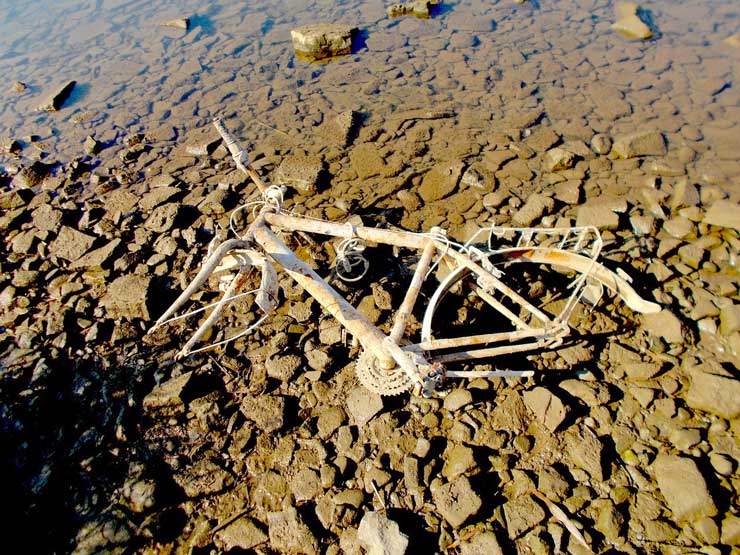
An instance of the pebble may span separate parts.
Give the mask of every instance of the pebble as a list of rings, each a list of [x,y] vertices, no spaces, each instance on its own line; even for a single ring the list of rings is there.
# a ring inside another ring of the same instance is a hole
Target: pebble
[[[360,543],[368,555],[404,555],[409,545],[409,538],[401,532],[398,523],[392,520],[384,513],[370,511],[365,513],[359,524],[357,538]]]
[[[662,495],[677,521],[687,519],[691,520],[703,516],[713,516],[717,514],[717,508],[700,470],[692,459],[673,455],[660,454],[655,460],[651,467],[654,473]]]

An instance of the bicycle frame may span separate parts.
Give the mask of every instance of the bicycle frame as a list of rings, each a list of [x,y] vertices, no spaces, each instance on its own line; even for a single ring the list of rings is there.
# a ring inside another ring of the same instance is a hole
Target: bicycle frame
[[[149,330],[212,307],[212,312],[179,353],[178,357],[226,343],[251,331],[275,309],[277,301],[277,277],[273,265],[278,265],[348,331],[358,340],[363,350],[358,366],[358,376],[363,383],[380,394],[397,394],[409,389],[426,396],[432,395],[445,377],[524,377],[533,375],[534,371],[470,370],[447,371],[443,365],[451,362],[472,360],[559,346],[569,333],[568,319],[583,294],[588,282],[599,283],[621,297],[630,308],[639,312],[657,312],[660,307],[641,298],[626,280],[602,266],[596,259],[601,249],[601,237],[595,228],[538,229],[532,228],[489,228],[489,249],[484,253],[470,242],[457,249],[437,227],[427,234],[343,224],[285,213],[282,208],[279,195],[259,182],[265,203],[241,239],[232,239],[209,251],[209,255],[195,279]],[[280,231],[311,233],[364,242],[370,242],[419,251],[420,257],[405,296],[395,315],[391,332],[387,335],[374,325],[288,247],[275,232]],[[516,329],[512,331],[436,340],[432,333],[432,319],[441,299],[462,275],[474,274],[478,286],[475,292],[491,307],[510,320]],[[488,263],[486,255],[503,256],[507,262],[528,262],[565,268],[578,274],[570,286],[572,291],[564,309],[555,317],[550,317],[503,281],[505,274]],[[264,314],[257,322],[236,336],[196,350],[195,345],[215,323],[228,303],[246,294],[257,294],[256,303]],[[454,268],[432,296],[424,317],[421,342],[404,344],[407,325],[418,299],[422,284],[431,268],[442,260]],[[230,271],[237,271],[219,302],[181,316],[172,317],[212,273]],[[253,174],[246,155],[219,122],[215,122],[239,167],[249,175]],[[260,289],[237,294],[247,267],[257,266],[263,271]],[[519,240],[511,247],[491,249],[493,237],[515,234]],[[506,306],[497,295],[530,316],[531,324]]]

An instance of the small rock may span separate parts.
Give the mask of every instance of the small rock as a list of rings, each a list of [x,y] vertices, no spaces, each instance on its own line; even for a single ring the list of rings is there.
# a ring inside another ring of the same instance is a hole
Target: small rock
[[[525,404],[535,415],[542,424],[551,432],[555,432],[565,419],[570,411],[569,407],[563,404],[562,400],[544,387],[536,387],[536,388],[523,394],[523,400]]]
[[[249,550],[267,541],[268,537],[258,524],[257,522],[247,517],[241,517],[220,530],[214,535],[215,539],[226,552],[235,549]]]
[[[11,187],[16,190],[26,188],[35,188],[49,175],[50,169],[46,164],[39,162],[34,162],[34,163],[21,169],[14,177],[11,183]]]
[[[38,108],[39,111],[58,111],[71,94],[76,84],[76,81],[72,80],[54,88],[48,97],[46,101],[41,104]]]
[[[639,132],[619,137],[615,141],[612,150],[617,157],[624,159],[642,156],[665,156],[667,149],[664,136],[659,132],[649,132]]]
[[[300,367],[303,361],[301,357],[293,354],[289,354],[287,355],[277,355],[268,359],[265,363],[266,372],[269,377],[276,379],[282,382],[288,382],[295,374],[295,373]]]
[[[655,474],[660,490],[677,522],[683,520],[693,520],[703,516],[714,516],[718,513],[716,506],[707,488],[706,482],[695,462],[691,459],[684,457],[660,454],[653,463],[651,468]]]
[[[517,497],[511,501],[507,502],[503,507],[506,520],[506,528],[510,539],[514,540],[520,537],[526,532],[532,529],[545,519],[546,515],[544,509],[535,501],[531,495],[525,495]]]
[[[606,135],[602,134],[597,134],[592,138],[590,146],[593,151],[597,154],[602,155],[606,155],[610,152],[612,147],[612,143],[611,138]]]
[[[346,400],[346,408],[357,426],[361,429],[376,415],[383,409],[383,404],[382,397],[362,386],[357,386],[351,391]]]
[[[163,233],[168,231],[174,227],[181,210],[180,204],[174,203],[169,203],[156,207],[144,223],[144,229],[158,233]]]
[[[315,157],[298,155],[291,155],[284,158],[276,171],[276,182],[282,185],[287,185],[293,187],[299,192],[306,195],[318,192],[322,177],[325,170],[323,161],[319,158]]]
[[[272,548],[292,554],[319,555],[319,544],[317,538],[299,516],[295,508],[291,507],[279,512],[270,512],[267,516],[269,531],[269,539]]]
[[[370,511],[363,516],[359,526],[357,538],[362,546],[366,551],[367,555],[404,555],[408,546],[409,540],[407,536],[401,532],[397,523],[387,517],[385,513]]]
[[[452,479],[464,474],[475,467],[476,463],[472,449],[464,445],[456,444],[445,452],[445,464],[442,470],[442,475],[448,479]]]
[[[305,25],[290,31],[295,52],[298,56],[311,61],[348,54],[352,51],[353,38],[357,31],[355,27],[345,25],[320,23]]]
[[[721,376],[704,371],[699,366],[692,371],[691,385],[685,401],[690,407],[714,414],[727,419],[734,419],[740,417],[740,381],[734,378]]]
[[[16,140],[10,137],[4,136],[6,137],[0,137],[0,151],[10,154],[13,154],[21,150],[22,150],[22,145]]]
[[[617,229],[619,225],[619,215],[613,211],[611,207],[607,206],[601,206],[594,202],[580,206],[577,208],[576,226],[593,226],[602,229],[610,230]]]
[[[107,292],[100,303],[106,310],[109,317],[114,319],[125,318],[140,318],[144,320],[149,320],[148,304],[152,277],[133,274],[127,274],[119,277],[110,284]]]
[[[596,436],[592,431],[587,428],[572,433],[568,439],[568,453],[576,466],[584,470],[593,478],[598,481],[604,481],[605,477],[603,452],[604,454],[604,445]]]
[[[233,484],[234,480],[233,476],[213,461],[206,458],[202,458],[187,468],[183,471],[178,472],[173,475],[175,481],[184,491],[187,497],[194,498],[220,492]]]
[[[107,264],[110,263],[122,242],[118,237],[103,246],[89,252],[78,259],[69,266],[70,270],[85,268],[101,268]]]
[[[323,439],[327,439],[338,429],[345,423],[347,417],[344,411],[341,407],[335,406],[322,411],[317,422],[317,429],[319,436]]]
[[[284,426],[286,414],[286,405],[285,398],[281,396],[269,395],[263,395],[258,397],[246,397],[243,401],[240,408],[245,417],[251,420],[263,431],[267,433],[275,432]]]
[[[684,331],[681,322],[673,313],[666,309],[662,309],[660,312],[652,314],[642,314],[641,319],[645,328],[652,336],[664,338],[667,342],[678,344],[684,340]]]
[[[169,415],[180,414],[184,412],[185,408],[185,403],[183,399],[183,392],[190,382],[192,376],[192,372],[188,372],[179,376],[158,384],[143,400],[143,405],[144,411],[150,414],[156,412],[161,412]]]
[[[638,13],[639,5],[635,2],[618,2],[615,6],[615,12],[617,19],[621,19]]]
[[[178,28],[184,30],[188,30],[190,22],[189,17],[185,17],[181,18],[178,18],[161,23],[159,24],[162,26]]]
[[[391,17],[399,17],[405,15],[412,15],[421,18],[430,18],[430,2],[427,0],[413,0],[415,1],[393,4],[387,8],[387,14]]]
[[[25,92],[28,88],[27,84],[20,81],[15,81],[11,87],[11,92],[18,94]]]
[[[735,546],[740,546],[740,517],[732,514],[727,514],[722,521],[721,542],[726,545]]]
[[[503,555],[503,551],[494,533],[492,532],[482,532],[471,539],[463,542],[460,545],[460,555]]]
[[[341,113],[332,120],[331,135],[334,141],[340,146],[345,148],[349,146],[357,135],[357,131],[361,118],[360,113],[352,110],[348,110]]]
[[[444,399],[444,403],[443,405],[446,410],[453,412],[470,404],[473,402],[473,398],[472,394],[469,390],[462,388],[457,388],[448,394]]]
[[[550,172],[554,172],[572,168],[575,163],[576,158],[574,154],[562,148],[554,148],[546,152],[543,162],[544,160],[545,169]]]
[[[740,231],[740,204],[727,200],[716,200],[707,211],[702,221],[707,224],[724,227]]]
[[[729,45],[735,48],[740,48],[740,33],[734,33],[736,34],[730,36],[723,40],[724,43]]]
[[[143,512],[150,508],[155,504],[156,498],[155,496],[157,487],[155,482],[151,480],[134,480],[136,481],[126,482],[122,490],[122,494],[126,501],[129,508],[133,511],[139,513]]]
[[[646,40],[652,37],[652,32],[648,26],[642,21],[638,15],[634,14],[623,18],[611,25],[611,28],[628,38],[635,39]]]
[[[515,225],[523,227],[528,227],[545,215],[550,213],[555,208],[555,203],[553,199],[544,195],[538,194],[534,194],[529,196],[526,202],[514,215],[512,220]]]
[[[424,176],[421,184],[417,192],[425,202],[429,203],[443,198],[449,195],[455,191],[457,187],[464,169],[464,164],[461,162],[439,164],[428,171]]]
[[[482,502],[477,493],[473,490],[467,477],[461,476],[455,480],[439,487],[432,492],[433,499],[439,513],[452,527],[458,528],[464,524],[468,519],[479,511],[482,506]]]
[[[94,155],[98,153],[101,149],[102,144],[95,139],[95,138],[90,135],[88,135],[85,140],[83,144],[83,148],[85,153],[90,155]]]

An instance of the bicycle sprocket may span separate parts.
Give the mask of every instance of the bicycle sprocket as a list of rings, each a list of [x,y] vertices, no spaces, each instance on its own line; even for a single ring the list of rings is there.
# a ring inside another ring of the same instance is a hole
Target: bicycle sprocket
[[[413,382],[403,369],[397,366],[390,370],[386,370],[379,367],[377,358],[365,350],[357,360],[355,368],[356,374],[361,384],[370,390],[382,396],[392,396],[399,395],[406,392],[412,388]]]

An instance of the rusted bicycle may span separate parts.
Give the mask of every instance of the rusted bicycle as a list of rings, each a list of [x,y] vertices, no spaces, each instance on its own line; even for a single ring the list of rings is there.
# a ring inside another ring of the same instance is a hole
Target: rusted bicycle
[[[603,240],[595,227],[541,228],[512,228],[493,226],[481,230],[463,245],[449,240],[441,228],[432,228],[427,234],[319,220],[284,211],[280,187],[265,185],[249,163],[248,155],[218,119],[213,121],[239,169],[252,178],[262,194],[262,200],[251,204],[255,217],[244,232],[217,245],[212,244],[198,274],[149,331],[178,320],[211,310],[178,354],[178,358],[223,345],[251,332],[275,311],[278,301],[277,266],[283,270],[359,341],[362,351],[356,363],[356,374],[361,384],[381,395],[396,395],[410,390],[431,397],[445,378],[502,377],[528,377],[535,373],[531,370],[448,370],[447,364],[559,347],[570,332],[569,319],[584,297],[597,300],[605,289],[620,297],[629,308],[639,313],[655,313],[661,307],[638,296],[623,272],[614,273],[598,262]],[[370,243],[410,249],[420,254],[415,269],[388,335],[374,325],[285,244],[275,231],[301,232],[342,238],[336,263],[338,276],[348,281],[360,279],[367,269],[365,250]],[[506,331],[443,338],[438,332],[439,309],[446,295],[463,286],[510,324]],[[506,283],[522,262],[552,269],[565,279],[561,307],[556,314],[548,314],[525,295]],[[219,320],[227,304],[251,295],[261,315],[250,325],[233,336],[202,345],[202,341]],[[408,337],[407,324],[418,302],[422,285],[438,264],[448,265],[449,272],[432,294],[423,314],[420,338]],[[216,302],[181,315],[174,316],[212,275],[220,275],[224,284],[222,297]],[[260,271],[260,286],[243,292],[250,271]],[[250,206],[237,207],[234,215]]]

